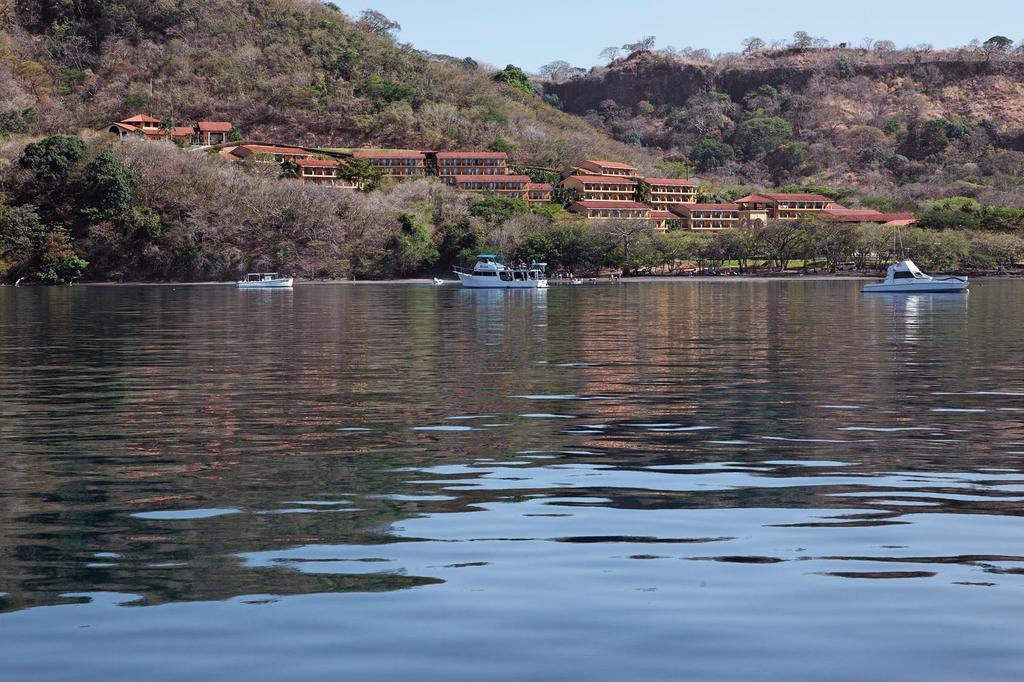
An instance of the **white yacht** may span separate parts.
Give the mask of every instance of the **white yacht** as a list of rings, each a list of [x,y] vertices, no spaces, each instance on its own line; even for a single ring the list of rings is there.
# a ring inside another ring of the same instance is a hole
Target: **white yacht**
[[[890,265],[884,282],[865,285],[863,289],[863,293],[949,293],[966,291],[968,287],[968,277],[957,277],[935,278],[920,271],[914,263],[908,259]]]
[[[502,257],[492,254],[482,254],[477,257],[477,262],[471,272],[457,266],[454,271],[465,288],[512,289],[539,289],[548,287],[547,277],[545,271],[546,263],[533,263],[529,265],[513,266],[506,265]]]
[[[291,288],[293,285],[293,278],[289,277],[280,277],[278,273],[248,273],[245,279],[240,280],[236,283],[238,288]]]

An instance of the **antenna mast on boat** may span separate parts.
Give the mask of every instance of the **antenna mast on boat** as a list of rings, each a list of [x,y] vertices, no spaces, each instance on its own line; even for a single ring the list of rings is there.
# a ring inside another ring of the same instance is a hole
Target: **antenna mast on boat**
[[[893,235],[893,251],[894,259],[898,262],[904,260],[904,249],[899,225],[895,225]]]

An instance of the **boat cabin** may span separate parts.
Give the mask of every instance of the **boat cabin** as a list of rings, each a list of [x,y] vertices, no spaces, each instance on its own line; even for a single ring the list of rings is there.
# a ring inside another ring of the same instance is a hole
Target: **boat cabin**
[[[930,279],[930,277],[921,272],[911,260],[903,260],[888,267],[887,280],[892,281],[906,279]]]
[[[278,273],[247,273],[245,281],[248,282],[267,282],[281,279]]]

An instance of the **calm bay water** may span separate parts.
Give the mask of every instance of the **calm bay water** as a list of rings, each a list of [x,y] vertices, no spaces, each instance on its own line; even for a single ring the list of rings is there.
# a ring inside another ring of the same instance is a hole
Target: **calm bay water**
[[[544,292],[476,292],[420,286],[299,286],[293,291],[238,291],[230,287],[0,288],[0,680],[259,680],[1020,679],[1024,672],[1024,282],[982,281],[967,296],[863,296],[856,282],[722,282],[559,288]]]

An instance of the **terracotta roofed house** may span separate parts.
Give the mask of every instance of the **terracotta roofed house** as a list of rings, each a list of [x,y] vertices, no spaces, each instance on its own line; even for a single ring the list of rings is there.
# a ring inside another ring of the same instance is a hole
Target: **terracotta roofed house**
[[[527,200],[530,206],[551,204],[552,200],[553,186],[549,183],[528,183],[527,187],[528,193]]]
[[[765,209],[757,208],[745,208],[742,204],[738,203],[704,203],[676,204],[671,206],[670,210],[682,219],[682,227],[691,230],[712,230],[729,229],[762,225],[768,220],[768,213]]]
[[[449,151],[436,153],[438,173],[441,177],[463,175],[505,175],[508,171],[507,166],[508,158],[506,152],[474,151]]]
[[[633,166],[627,163],[598,160],[588,160],[581,163],[574,169],[574,173],[578,175],[599,175],[632,178],[637,177],[637,169]]]
[[[650,203],[657,209],[668,210],[668,207],[674,204],[689,203],[695,203],[696,197],[697,185],[692,181],[684,179],[662,178],[645,178],[646,183],[650,186],[651,192]]]
[[[161,127],[161,120],[154,117],[142,114],[137,114],[120,121],[110,124],[105,130],[121,137],[133,134],[140,134],[151,139],[159,139],[167,136],[166,132]]]
[[[527,200],[528,196],[527,187],[530,183],[530,177],[523,175],[450,175],[443,178],[445,183],[460,190],[467,191],[499,194],[503,196]]]
[[[837,207],[832,200],[821,195],[813,194],[759,193],[741,198],[735,201],[745,210],[761,210],[766,211],[770,219],[796,219],[811,214],[819,213]]]
[[[257,163],[280,163],[286,161],[296,161],[300,159],[306,159],[313,158],[313,154],[300,148],[265,145],[248,144],[235,147],[231,153],[236,157],[247,160],[252,160]]]
[[[845,223],[872,223],[897,226],[907,226],[917,221],[913,213],[885,213],[872,209],[850,209],[837,206],[826,210],[822,214],[822,218],[830,222]]]
[[[655,222],[655,231],[663,233],[667,231],[684,227],[684,221],[679,215],[668,210],[661,210],[657,209],[651,211],[650,219]]]
[[[423,152],[395,150],[371,149],[358,149],[353,152],[354,158],[367,160],[372,166],[382,174],[399,180],[414,177],[421,177],[425,175],[425,168],[426,156]]]
[[[633,201],[583,201],[574,202],[567,210],[585,215],[587,219],[632,219],[647,220],[651,219],[651,208],[641,203]]]
[[[624,177],[580,175],[572,175],[567,177],[560,183],[562,187],[579,191],[583,201],[636,201],[636,182],[632,178]]]
[[[340,176],[340,169],[337,160],[308,158],[299,159],[294,162],[299,169],[299,179],[305,182],[347,189],[358,189],[354,183]]]
[[[227,142],[230,133],[233,129],[233,124],[230,122],[212,121],[201,121],[196,124],[194,142],[198,145],[210,145],[223,144]]]

